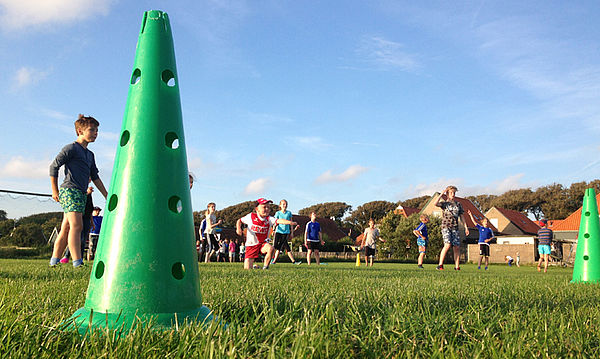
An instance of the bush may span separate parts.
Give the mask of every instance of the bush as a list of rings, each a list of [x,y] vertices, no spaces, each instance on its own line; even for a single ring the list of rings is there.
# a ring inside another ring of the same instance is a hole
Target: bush
[[[42,226],[38,224],[34,223],[28,223],[17,226],[12,233],[10,237],[6,238],[8,242],[16,246],[21,247],[39,247],[47,245],[47,241],[42,232]]]

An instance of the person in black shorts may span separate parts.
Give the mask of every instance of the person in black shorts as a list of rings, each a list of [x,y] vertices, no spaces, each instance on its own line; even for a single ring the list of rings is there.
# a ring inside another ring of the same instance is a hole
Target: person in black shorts
[[[292,253],[288,241],[293,237],[294,231],[300,226],[292,227],[291,225],[277,224],[274,233],[274,243],[275,255],[270,264],[275,264],[279,256],[280,252],[287,251],[287,254],[292,263],[297,265],[301,264],[301,261],[296,261]],[[292,220],[292,213],[287,210],[288,203],[284,198],[279,202],[280,210],[276,212],[274,217],[277,219],[281,219]]]
[[[322,239],[322,233],[320,228],[320,224],[316,220],[316,213],[312,211],[311,216],[311,220],[307,223],[305,231],[305,245],[307,249],[307,264],[310,265],[311,263],[311,256],[314,251],[315,259],[318,266],[320,263],[320,256],[319,254],[320,246],[324,244],[324,242]]]
[[[480,249],[480,255],[478,263],[478,269],[481,269],[481,263],[483,258],[485,258],[485,270],[487,270],[489,263],[490,247],[489,243],[494,239],[494,234],[489,225],[488,219],[484,217],[481,220],[482,226],[478,220],[469,209],[468,214],[472,221],[476,226],[478,230],[479,234],[479,239],[478,241]]]

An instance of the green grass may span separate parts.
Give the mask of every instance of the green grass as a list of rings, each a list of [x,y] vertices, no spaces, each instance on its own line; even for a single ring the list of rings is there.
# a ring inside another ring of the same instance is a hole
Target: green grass
[[[331,263],[325,266],[278,264],[268,271],[243,271],[239,264],[200,264],[203,302],[229,324],[229,328],[188,326],[172,331],[162,332],[139,328],[120,340],[114,335],[94,334],[85,338],[59,329],[57,325],[84,304],[90,268],[75,270],[69,266],[50,270],[45,260],[0,260],[0,357],[74,357],[147,358],[214,357],[259,358],[354,357],[369,358],[416,357],[429,358],[598,357],[600,353],[600,285],[569,285],[572,270],[552,267],[546,275],[537,272],[534,267],[509,268],[505,266],[492,266],[488,272],[478,271],[474,265],[464,265],[462,271],[437,272],[431,264],[421,271],[413,264],[376,263],[374,268],[354,267],[354,263]]]

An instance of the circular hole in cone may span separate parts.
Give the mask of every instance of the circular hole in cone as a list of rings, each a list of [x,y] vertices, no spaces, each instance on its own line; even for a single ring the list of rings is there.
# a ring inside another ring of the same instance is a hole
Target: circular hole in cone
[[[590,212],[588,211],[586,211],[585,214],[585,216],[590,216]]]
[[[589,256],[588,255],[584,255],[583,259],[585,260],[589,260]]]
[[[183,264],[184,263],[178,262],[172,265],[172,274],[175,279],[180,280],[184,278],[185,274],[185,268]]]
[[[182,203],[181,199],[177,196],[173,196],[169,198],[169,201],[168,206],[171,211],[175,213],[181,213],[182,211]]]
[[[173,149],[177,149],[179,146],[179,142],[177,134],[174,132],[168,132],[165,136],[165,145],[170,148]]]
[[[103,276],[104,272],[105,266],[103,262],[104,261],[99,261],[99,262],[96,267],[95,273],[95,277],[98,279],[99,279]]]
[[[116,207],[118,202],[118,198],[116,194],[113,194],[110,198],[108,206],[108,210],[111,211],[113,211]]]
[[[585,233],[584,236],[585,238],[589,238],[590,237],[589,233]]]
[[[130,138],[130,134],[129,131],[125,130],[126,131],[123,131],[120,141],[120,145],[121,147],[125,146],[128,142]]]
[[[131,80],[131,84],[134,85],[138,83],[139,83],[141,76],[141,70],[138,68],[136,68],[132,74]]]
[[[174,87],[175,85],[175,80],[174,75],[172,71],[167,69],[162,72],[162,79],[165,84],[170,87]]]

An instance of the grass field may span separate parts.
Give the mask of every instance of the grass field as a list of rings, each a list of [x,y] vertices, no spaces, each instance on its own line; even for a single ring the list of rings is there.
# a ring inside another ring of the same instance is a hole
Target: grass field
[[[551,268],[546,275],[538,273],[534,267],[509,268],[505,266],[492,266],[488,272],[478,271],[474,265],[464,265],[462,271],[436,272],[433,264],[420,271],[412,264],[375,264],[374,268],[354,267],[354,263],[331,263],[325,266],[277,264],[268,271],[243,271],[238,264],[200,264],[203,302],[230,325],[226,331],[215,325],[204,328],[194,326],[180,327],[178,331],[158,332],[139,328],[123,339],[97,333],[83,339],[75,334],[57,329],[58,324],[84,304],[90,268],[75,270],[69,266],[50,270],[45,260],[0,260],[0,357],[95,357],[126,358],[203,357],[336,358],[359,357],[363,358],[420,357],[427,358],[600,357],[600,285],[570,285],[571,269]]]

